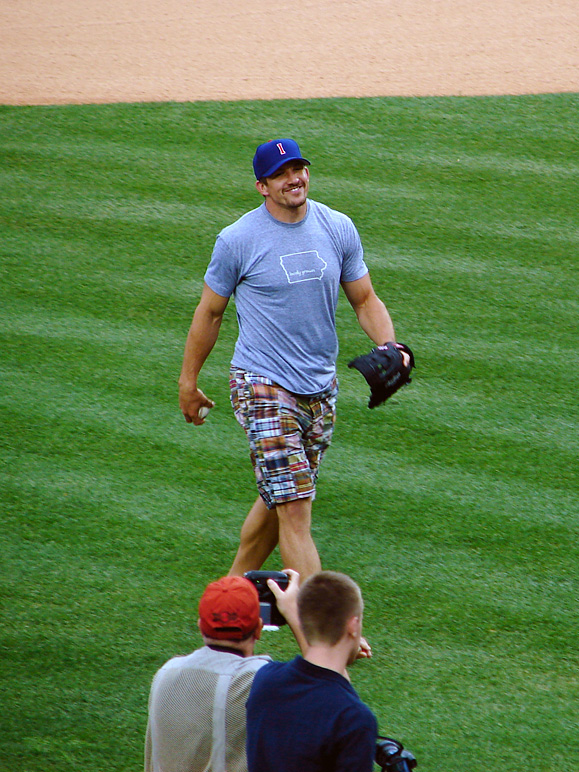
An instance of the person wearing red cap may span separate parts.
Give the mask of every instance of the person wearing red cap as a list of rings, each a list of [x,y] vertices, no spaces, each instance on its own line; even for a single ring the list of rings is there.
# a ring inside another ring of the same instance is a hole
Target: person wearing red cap
[[[396,340],[389,312],[373,290],[358,231],[349,217],[309,198],[309,162],[293,139],[281,138],[258,145],[253,161],[257,189],[264,202],[219,233],[204,279],[204,288],[187,337],[179,385],[179,405],[187,422],[202,426],[207,411],[215,405],[198,387],[198,375],[215,344],[229,299],[234,295],[239,331],[230,369],[231,401],[236,417],[247,434],[259,495],[242,525],[239,548],[229,573],[233,575],[260,568],[279,542],[282,563],[294,567],[304,579],[322,568],[311,532],[312,505],[321,460],[330,443],[335,423],[337,393],[336,362],[338,351],[335,314],[341,286],[363,330],[378,346]]]
[[[272,660],[268,655],[254,655],[255,643],[260,637],[262,627],[258,591],[250,581],[242,577],[232,576],[219,579],[206,587],[199,604],[198,626],[205,646],[188,655],[171,658],[156,674],[151,685],[145,745],[145,772],[247,772],[245,745],[245,706],[252,681],[257,671]],[[285,593],[276,587],[277,605],[286,618],[301,647],[306,645],[298,623],[296,600],[299,578],[296,572],[287,569],[290,580]]]

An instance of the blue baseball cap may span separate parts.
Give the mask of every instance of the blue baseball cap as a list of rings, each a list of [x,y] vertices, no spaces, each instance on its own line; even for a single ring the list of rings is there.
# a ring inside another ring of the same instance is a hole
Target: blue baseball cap
[[[297,143],[293,140],[288,138],[271,140],[258,146],[255,153],[253,161],[253,166],[256,178],[259,179],[270,176],[276,172],[281,166],[289,161],[299,160],[304,162],[305,164],[310,165],[310,161],[302,157],[300,149]]]

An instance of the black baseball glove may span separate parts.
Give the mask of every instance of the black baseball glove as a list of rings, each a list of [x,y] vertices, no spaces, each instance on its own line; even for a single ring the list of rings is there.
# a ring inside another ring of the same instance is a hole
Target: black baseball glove
[[[347,367],[358,369],[366,379],[371,389],[371,393],[368,405],[371,409],[380,405],[403,386],[411,382],[410,373],[415,365],[413,352],[405,344],[389,342],[382,346],[375,347],[370,353],[359,356],[350,362]],[[408,364],[404,363],[403,351],[409,358]]]

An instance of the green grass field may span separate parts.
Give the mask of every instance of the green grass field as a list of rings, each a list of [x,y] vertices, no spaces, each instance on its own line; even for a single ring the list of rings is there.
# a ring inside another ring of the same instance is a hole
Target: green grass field
[[[392,314],[399,339],[413,346],[418,366],[413,384],[380,410],[368,411],[365,383],[346,363],[370,347],[343,297],[339,309],[341,395],[335,441],[323,464],[313,528],[324,567],[348,572],[361,584],[366,600],[365,631],[376,656],[352,669],[353,685],[376,712],[381,730],[402,740],[418,757],[420,772],[555,772],[579,769],[578,699],[578,319],[579,167],[577,148],[578,94],[497,98],[374,99],[53,107],[0,107],[1,530],[0,771],[5,772],[121,772],[141,769],[148,689],[154,672],[169,657],[197,647],[196,604],[204,584],[226,572],[237,548],[238,528],[256,494],[244,438],[228,405],[227,370],[236,332],[234,307],[229,307],[218,343],[204,370],[202,387],[218,404],[203,428],[186,425],[177,406],[177,382],[185,338],[216,232],[258,202],[250,161],[257,143],[275,136],[295,136],[312,165],[311,196],[350,214],[360,230],[375,287]],[[297,650],[287,629],[263,637],[259,650],[287,659]],[[276,554],[267,565],[281,568]]]

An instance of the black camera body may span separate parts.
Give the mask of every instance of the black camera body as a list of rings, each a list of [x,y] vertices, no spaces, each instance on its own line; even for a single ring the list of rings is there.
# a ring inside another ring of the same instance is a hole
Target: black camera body
[[[404,749],[403,744],[392,738],[379,736],[377,744],[375,760],[384,772],[409,772],[417,766],[417,761],[411,752]]]
[[[288,623],[283,616],[278,610],[275,597],[267,584],[267,579],[273,579],[284,592],[289,582],[289,578],[287,574],[278,571],[260,570],[253,570],[245,573],[244,576],[256,586],[258,592],[260,604],[260,616],[265,626],[271,626],[278,627]]]

